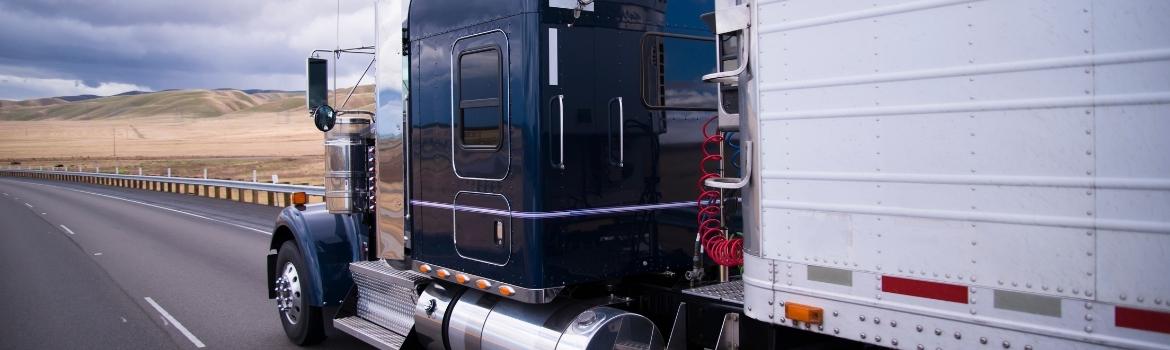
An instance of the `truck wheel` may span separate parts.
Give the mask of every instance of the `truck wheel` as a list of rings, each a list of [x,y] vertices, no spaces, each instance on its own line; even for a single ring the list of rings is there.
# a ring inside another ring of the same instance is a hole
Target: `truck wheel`
[[[281,247],[278,253],[275,276],[278,278],[275,282],[277,310],[284,330],[292,342],[299,345],[309,345],[318,343],[324,339],[322,312],[321,308],[309,305],[307,296],[302,294],[307,288],[309,275],[301,252],[293,241],[286,241]]]

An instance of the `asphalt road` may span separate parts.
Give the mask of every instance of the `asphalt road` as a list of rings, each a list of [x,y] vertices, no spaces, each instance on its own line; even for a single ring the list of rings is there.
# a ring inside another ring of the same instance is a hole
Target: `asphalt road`
[[[295,348],[283,334],[273,301],[267,299],[265,262],[270,228],[279,208],[184,195],[66,182],[0,177],[0,316],[0,349],[162,349],[173,348],[266,349]],[[329,329],[329,339],[314,348],[370,348],[349,336]]]

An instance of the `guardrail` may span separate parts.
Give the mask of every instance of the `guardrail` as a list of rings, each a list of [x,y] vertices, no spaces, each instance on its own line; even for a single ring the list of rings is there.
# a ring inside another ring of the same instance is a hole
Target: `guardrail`
[[[307,193],[310,202],[322,202],[325,191],[323,187],[315,186],[213,179],[139,175],[128,175],[104,173],[76,172],[58,169],[41,170],[9,168],[0,169],[0,174],[8,176],[68,181],[165,192],[180,193],[282,207],[292,204],[292,193],[301,192]]]

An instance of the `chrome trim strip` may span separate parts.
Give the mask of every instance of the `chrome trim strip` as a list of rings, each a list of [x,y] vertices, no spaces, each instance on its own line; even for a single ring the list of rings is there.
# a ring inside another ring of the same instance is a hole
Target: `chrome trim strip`
[[[505,216],[509,215],[514,218],[529,219],[541,219],[582,216],[625,213],[632,212],[664,209],[683,208],[693,206],[698,206],[696,202],[690,201],[655,204],[624,206],[582,209],[547,212],[511,212],[495,209],[457,205],[417,200],[412,200],[411,203],[418,206],[442,209],[448,209],[485,214]]]
[[[412,262],[412,269],[418,272],[421,265],[427,265],[431,268],[430,272],[423,274],[435,280],[441,280],[466,287],[469,289],[491,294],[531,304],[543,304],[552,302],[563,289],[564,287],[554,287],[539,289],[526,288],[492,279],[429,263],[422,261],[416,260]],[[499,286],[507,286],[511,288],[515,291],[515,295],[509,296],[504,295],[499,292]],[[475,286],[475,281],[483,279],[489,282],[491,286],[486,289],[480,289]],[[465,275],[469,278],[467,282],[461,284],[455,281],[455,276],[459,274]],[[436,275],[439,270],[446,270],[452,274],[446,278],[440,278]]]

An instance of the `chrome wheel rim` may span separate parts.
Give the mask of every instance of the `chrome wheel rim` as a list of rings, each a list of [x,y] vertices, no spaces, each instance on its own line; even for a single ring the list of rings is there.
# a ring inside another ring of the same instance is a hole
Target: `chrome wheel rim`
[[[299,321],[302,312],[301,299],[301,285],[298,271],[292,262],[288,262],[283,266],[280,277],[276,281],[275,286],[277,307],[289,324],[295,324]]]

